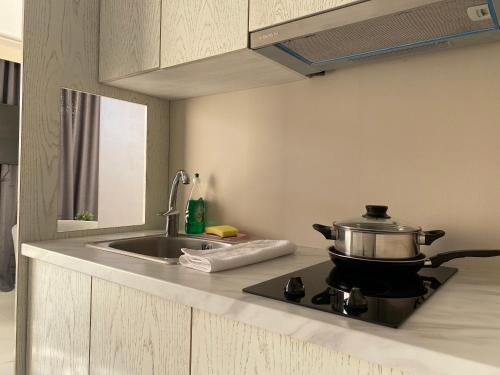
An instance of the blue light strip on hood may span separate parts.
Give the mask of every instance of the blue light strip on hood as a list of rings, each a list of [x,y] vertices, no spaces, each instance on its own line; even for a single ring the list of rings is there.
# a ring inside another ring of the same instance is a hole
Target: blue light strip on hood
[[[499,21],[497,15],[495,7],[492,1],[493,0],[488,0],[488,7],[494,24],[496,28],[496,29],[500,29]]]

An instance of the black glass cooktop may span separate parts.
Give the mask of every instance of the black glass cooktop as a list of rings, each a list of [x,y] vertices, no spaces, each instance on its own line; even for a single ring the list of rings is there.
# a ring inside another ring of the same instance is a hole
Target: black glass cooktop
[[[435,268],[423,268],[417,274],[393,275],[389,274],[361,273],[348,272],[336,267],[328,261],[281,276],[243,289],[244,292],[352,318],[395,328],[399,326],[442,285],[453,275],[457,272],[456,268],[443,267]]]

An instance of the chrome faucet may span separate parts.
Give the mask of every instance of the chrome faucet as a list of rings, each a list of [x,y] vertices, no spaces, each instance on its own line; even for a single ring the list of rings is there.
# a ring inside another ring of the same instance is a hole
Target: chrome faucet
[[[172,182],[169,198],[168,210],[159,214],[166,217],[166,227],[165,229],[167,237],[173,237],[178,236],[179,224],[179,218],[180,212],[176,209],[178,188],[180,182],[185,185],[189,184],[190,180],[188,174],[183,170],[178,170]]]

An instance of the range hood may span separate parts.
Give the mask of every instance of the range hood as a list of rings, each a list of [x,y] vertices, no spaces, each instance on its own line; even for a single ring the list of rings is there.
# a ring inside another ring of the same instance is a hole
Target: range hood
[[[252,49],[304,75],[313,75],[326,71],[370,60],[376,57],[415,53],[420,51],[458,46],[496,40],[500,40],[499,24],[500,0],[366,0],[356,1],[329,11],[250,33],[250,45]]]
[[[0,164],[18,164],[19,127],[19,107],[15,105],[0,104]]]

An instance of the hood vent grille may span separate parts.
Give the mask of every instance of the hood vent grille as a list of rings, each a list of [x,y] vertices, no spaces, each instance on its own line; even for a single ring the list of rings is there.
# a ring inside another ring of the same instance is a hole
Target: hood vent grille
[[[436,42],[441,40],[494,29],[498,27],[491,17],[473,21],[467,13],[467,9],[483,5],[485,0],[447,0],[424,6],[407,11],[376,18],[365,21],[328,30],[311,35],[279,43],[278,47],[309,64],[318,64],[329,63],[336,60],[350,59],[365,56]]]
[[[410,48],[395,50],[382,54],[375,54],[367,56],[351,57],[348,62],[357,63],[361,63],[376,62],[380,60],[385,60],[389,58],[397,58],[413,56],[424,53],[427,53],[433,51],[443,50],[452,47],[452,44],[448,41],[445,40],[412,48]]]

